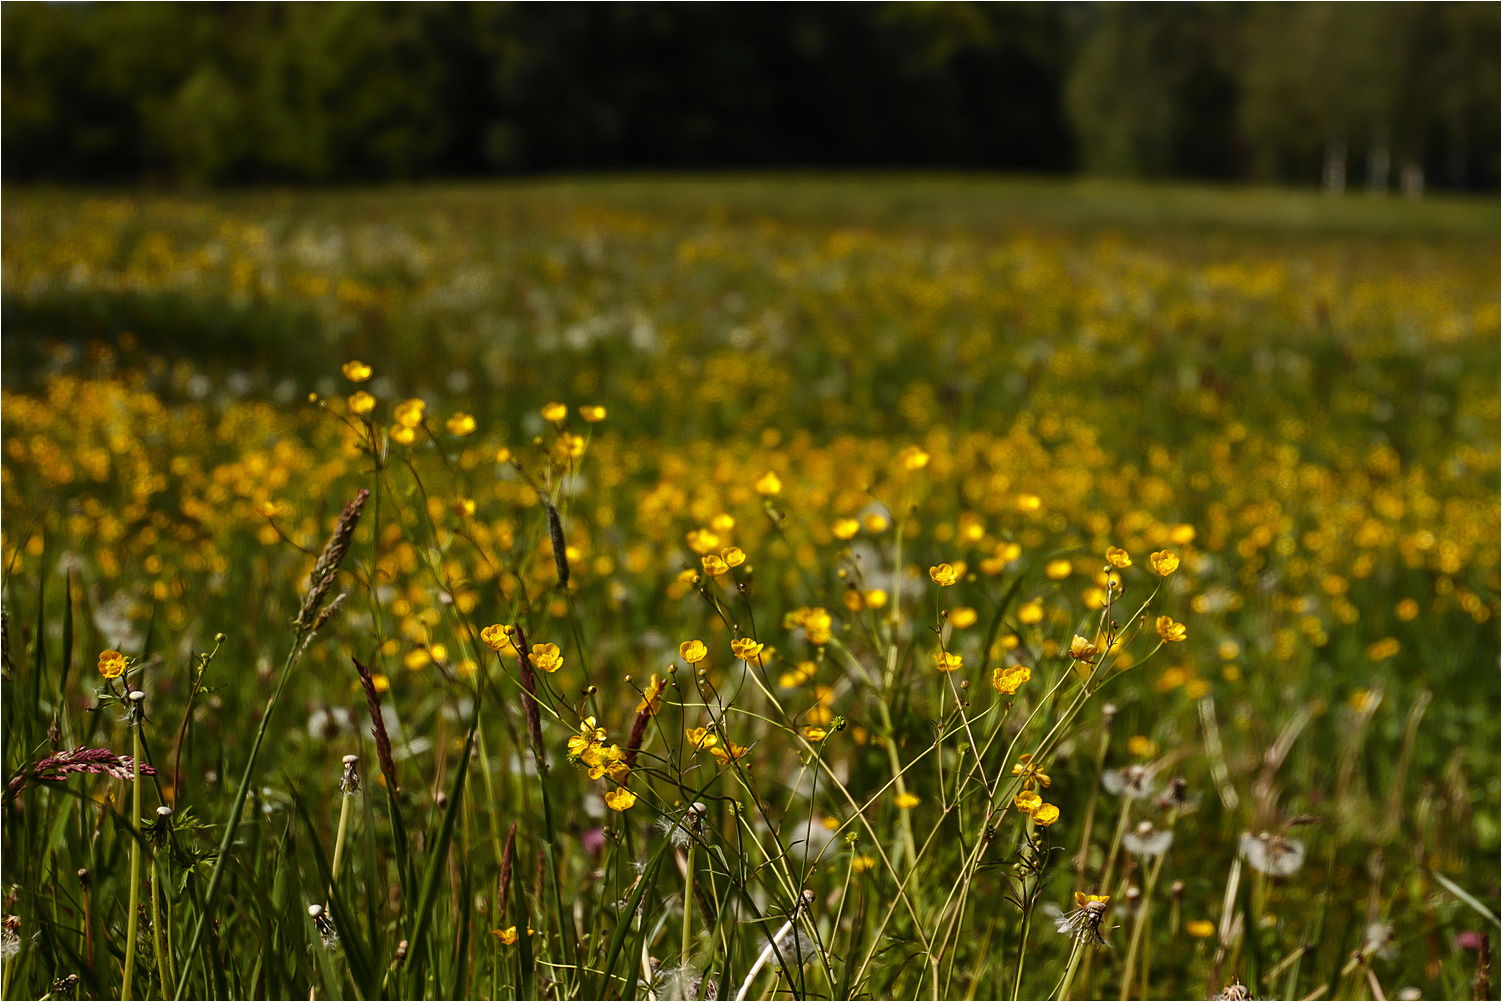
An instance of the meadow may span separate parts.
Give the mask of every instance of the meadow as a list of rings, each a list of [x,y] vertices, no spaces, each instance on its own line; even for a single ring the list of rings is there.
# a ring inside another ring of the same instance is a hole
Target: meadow
[[[3,995],[7,998],[1459,998],[1486,997],[1499,904],[1499,250],[1496,200],[1326,198],[1315,193],[971,178],[791,177],[606,180],[204,195],[10,189],[3,235]]]

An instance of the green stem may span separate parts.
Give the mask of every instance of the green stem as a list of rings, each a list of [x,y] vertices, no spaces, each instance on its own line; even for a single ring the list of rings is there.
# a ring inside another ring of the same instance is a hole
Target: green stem
[[[140,735],[140,722],[135,717],[139,710],[138,704],[131,704],[133,751],[132,778],[132,810],[131,825],[135,836],[132,840],[130,858],[130,874],[125,959],[121,995],[122,1002],[128,1002],[132,997],[132,984],[134,975],[138,918],[137,914],[140,888],[140,826],[141,804],[140,764],[142,751]]]
[[[1083,952],[1084,942],[1083,938],[1076,937],[1062,984],[1055,998],[1061,1000],[1069,999],[1073,981]]]
[[[695,843],[691,840],[688,845],[687,852],[684,892],[684,909],[682,933],[682,943],[680,965],[686,968],[690,965],[692,952],[692,915],[694,884]]]
[[[244,768],[234,802],[226,822],[218,853],[203,900],[203,906],[185,955],[191,957],[197,953],[204,931],[218,901],[218,892],[223,880],[226,865],[243,817],[245,802],[248,796],[260,750],[270,723],[271,716],[288,679],[304,648],[305,632],[298,631],[282,668],[276,687],[268,700]],[[186,965],[179,976],[174,993],[174,998],[181,999],[187,986],[189,969]]]
[[[153,941],[160,990],[164,998],[172,981],[167,969],[167,957],[163,942],[163,931],[159,898],[160,875],[154,852],[152,861],[151,880],[151,897]]]
[[[332,892],[333,885],[338,879],[340,872],[347,825],[352,797],[352,792],[347,789],[342,796],[341,812],[337,830],[331,869],[330,882],[330,891]]]

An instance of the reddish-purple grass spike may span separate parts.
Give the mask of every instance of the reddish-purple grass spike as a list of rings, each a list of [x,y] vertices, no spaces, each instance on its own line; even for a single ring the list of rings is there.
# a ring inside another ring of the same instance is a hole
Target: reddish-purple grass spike
[[[352,658],[366,695],[369,714],[372,722],[372,735],[376,743],[379,763],[389,789],[394,795],[398,790],[395,767],[389,737],[386,730],[379,696],[370,670],[356,659]]]
[[[525,635],[520,625],[515,625],[514,630],[515,646],[517,650],[521,684],[525,694],[523,701],[534,752],[540,774],[546,779],[548,773],[548,765],[544,747],[540,724],[540,717],[537,705],[535,671],[530,661]]]
[[[79,774],[106,775],[125,781],[132,781],[135,765],[131,756],[117,754],[106,748],[89,748],[81,746],[49,757],[13,777],[7,788],[8,796],[15,797],[28,782],[65,782],[70,776]],[[153,776],[157,774],[152,766],[142,763],[138,769],[143,776]]]

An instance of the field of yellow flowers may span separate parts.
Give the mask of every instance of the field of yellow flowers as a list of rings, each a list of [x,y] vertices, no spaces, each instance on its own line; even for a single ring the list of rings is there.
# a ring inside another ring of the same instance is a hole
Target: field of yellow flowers
[[[1499,919],[1499,262],[1496,201],[1381,202],[1293,193],[930,179],[730,179],[173,196],[10,190],[3,215],[3,997],[182,998],[1458,998],[1486,991]]]

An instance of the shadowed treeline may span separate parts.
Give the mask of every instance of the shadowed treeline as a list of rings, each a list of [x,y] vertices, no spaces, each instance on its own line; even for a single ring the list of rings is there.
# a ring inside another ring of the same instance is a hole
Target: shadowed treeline
[[[1498,181],[1498,9],[1490,4],[607,4],[81,4],[6,4],[3,13],[3,137],[7,180],[194,183],[337,182],[597,169],[755,167],[943,167],[1260,180],[1420,191],[1426,186],[1489,188]]]

